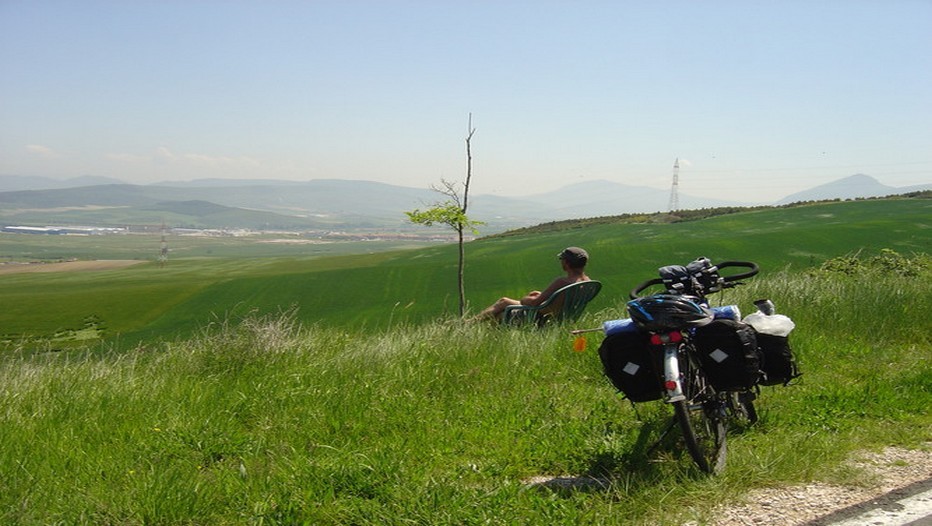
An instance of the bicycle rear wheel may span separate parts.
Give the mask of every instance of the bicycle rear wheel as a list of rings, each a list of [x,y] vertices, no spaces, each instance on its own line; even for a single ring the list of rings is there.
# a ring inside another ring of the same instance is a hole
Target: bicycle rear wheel
[[[744,426],[749,426],[757,422],[758,416],[756,409],[753,402],[756,398],[756,394],[747,390],[742,392],[734,392],[728,393],[728,403],[729,413],[732,421]]]
[[[700,368],[687,355],[680,360],[686,400],[673,403],[675,417],[680,426],[687,449],[697,466],[706,473],[719,473],[724,467],[727,453],[725,417],[725,409],[722,401],[708,383]]]

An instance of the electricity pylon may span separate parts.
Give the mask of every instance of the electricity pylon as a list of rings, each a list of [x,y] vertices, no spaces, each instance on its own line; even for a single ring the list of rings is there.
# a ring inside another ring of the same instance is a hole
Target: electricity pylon
[[[672,184],[668,208],[670,212],[674,212],[679,209],[678,194],[679,164],[678,158],[677,158],[673,167],[673,175]]]

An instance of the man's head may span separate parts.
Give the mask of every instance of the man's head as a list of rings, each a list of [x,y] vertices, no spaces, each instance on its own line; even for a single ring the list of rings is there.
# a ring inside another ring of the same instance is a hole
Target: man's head
[[[565,261],[570,268],[579,269],[584,268],[588,261],[588,254],[584,249],[577,247],[568,247],[559,253],[558,256],[559,260]]]

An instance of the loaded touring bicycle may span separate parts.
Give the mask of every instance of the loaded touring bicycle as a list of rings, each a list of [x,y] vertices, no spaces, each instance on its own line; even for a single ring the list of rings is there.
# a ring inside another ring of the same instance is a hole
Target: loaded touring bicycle
[[[726,456],[726,434],[729,421],[738,420],[750,425],[758,419],[754,401],[761,385],[784,385],[799,375],[787,336],[795,325],[788,317],[776,313],[771,300],[756,300],[757,311],[743,318],[737,305],[710,307],[707,296],[741,284],[741,280],[755,276],[760,270],[754,262],[732,261],[713,264],[706,258],[699,258],[685,266],[672,265],[659,268],[659,277],[645,281],[632,290],[626,306],[629,318],[604,322],[602,330],[606,334],[598,350],[605,374],[620,393],[633,403],[661,400],[673,406],[674,417],[666,432],[679,427],[686,449],[701,471],[716,473],[724,467]],[[742,268],[743,272],[724,276],[720,271],[733,267]],[[662,288],[663,292],[644,294],[650,289]]]

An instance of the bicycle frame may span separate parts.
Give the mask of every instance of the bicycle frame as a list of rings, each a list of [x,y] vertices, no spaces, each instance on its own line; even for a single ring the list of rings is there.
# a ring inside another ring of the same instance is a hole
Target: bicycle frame
[[[661,348],[663,355],[663,359],[664,399],[665,403],[670,403],[685,400],[685,395],[683,391],[682,380],[679,365],[679,357],[683,340],[683,333],[676,330],[664,333],[652,333],[650,340],[652,346]]]

